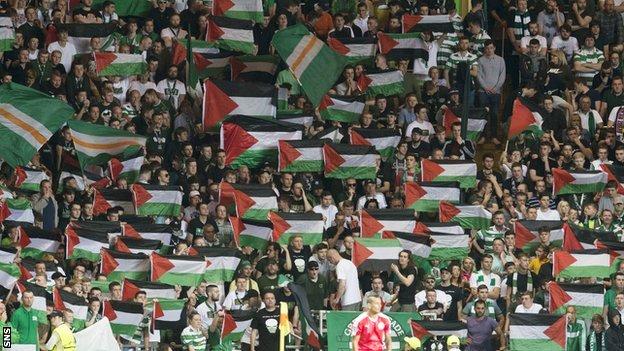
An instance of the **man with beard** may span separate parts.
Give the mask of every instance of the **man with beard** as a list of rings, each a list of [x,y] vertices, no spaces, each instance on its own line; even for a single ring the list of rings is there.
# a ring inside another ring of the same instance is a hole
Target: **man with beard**
[[[497,321],[490,317],[485,316],[485,309],[486,303],[482,300],[477,300],[474,305],[475,312],[475,316],[467,318],[467,335],[468,337],[466,342],[468,345],[465,351],[492,351],[495,349],[492,345],[492,332],[495,331],[499,338],[503,349],[505,344],[505,337]]]
[[[280,317],[280,309],[276,304],[275,294],[271,291],[268,291],[263,294],[263,297],[265,308],[259,310],[251,323],[251,328],[252,328],[250,340],[256,340],[256,336],[259,342],[257,346],[252,343],[250,349],[252,351],[273,351],[279,349],[279,340],[280,334],[278,330],[278,326]]]
[[[220,293],[219,288],[215,285],[208,285],[206,289],[208,297],[207,300],[202,303],[195,308],[196,312],[200,314],[202,326],[207,330],[212,324],[214,319],[222,309],[220,302]]]
[[[177,79],[178,77],[178,69],[176,65],[171,65],[168,69],[167,74],[167,78],[160,81],[157,85],[156,91],[158,92],[160,98],[164,100],[168,100],[175,109],[179,107],[181,102],[185,99],[186,94],[186,90],[185,83]]]

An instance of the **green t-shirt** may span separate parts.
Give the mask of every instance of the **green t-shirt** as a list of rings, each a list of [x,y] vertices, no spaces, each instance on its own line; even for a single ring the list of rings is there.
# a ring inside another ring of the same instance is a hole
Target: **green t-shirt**
[[[582,320],[578,319],[574,324],[567,324],[567,336],[566,351],[582,351],[585,349],[586,335],[585,324]]]
[[[616,308],[615,299],[617,292],[614,288],[610,288],[612,289],[607,290],[604,296],[604,301],[603,305],[608,307],[610,311],[610,309],[614,309]]]
[[[38,345],[38,325],[40,322],[40,313],[32,308],[27,310],[21,305],[13,314],[11,318],[11,323],[17,330],[20,336],[20,344],[33,344]]]
[[[319,310],[324,309],[324,298],[329,295],[329,286],[324,276],[319,276],[316,282],[311,281],[306,274],[300,276],[297,280],[297,284],[301,285],[306,289],[310,309],[315,310]]]

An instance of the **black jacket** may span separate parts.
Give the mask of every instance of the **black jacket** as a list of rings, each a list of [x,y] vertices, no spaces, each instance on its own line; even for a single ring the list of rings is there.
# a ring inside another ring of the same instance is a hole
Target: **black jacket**
[[[611,309],[608,313],[608,317],[610,326],[605,332],[605,345],[607,350],[624,350],[624,327],[621,320],[620,314],[616,309]],[[618,317],[618,324],[613,320]]]

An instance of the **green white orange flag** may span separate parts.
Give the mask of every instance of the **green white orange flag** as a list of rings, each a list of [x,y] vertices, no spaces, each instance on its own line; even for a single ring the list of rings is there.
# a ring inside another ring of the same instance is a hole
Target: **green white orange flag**
[[[130,187],[132,192],[137,215],[167,216],[177,216],[181,213],[183,192],[179,186],[165,186],[142,184],[134,184]]]
[[[326,142],[322,140],[279,140],[278,145],[279,158],[278,159],[278,169],[282,172],[292,172],[296,173],[301,172],[322,172],[324,167],[323,158],[323,146]]]
[[[350,123],[357,123],[362,115],[365,106],[363,97],[359,96],[348,97],[344,96],[324,95],[319,107],[319,113],[325,120],[329,120]]]
[[[580,278],[591,277],[608,278],[614,271],[612,265],[615,257],[605,250],[599,250],[591,249],[589,250],[580,250],[569,252],[560,250],[553,253],[553,275],[558,278]]]
[[[341,74],[343,69],[347,62],[347,58],[337,53],[331,49],[312,33],[302,24],[297,24],[276,32],[273,37],[272,44],[280,56],[286,63],[290,70],[301,85],[303,90],[315,107],[319,105],[323,97],[332,86]]]
[[[461,203],[463,198],[461,190],[458,186],[458,182],[444,183],[427,183],[405,182],[405,202],[407,208],[411,208],[417,211],[430,212],[437,212],[441,200],[455,204]]]
[[[326,178],[332,178],[345,179],[351,177],[357,179],[374,179],[376,176],[376,159],[379,155],[373,146],[338,144],[328,144],[323,145],[324,172]]]
[[[396,239],[380,238],[356,238],[353,246],[352,259],[353,263],[359,268],[363,270],[382,271],[388,270],[391,264],[395,262],[399,254],[404,249],[400,241]]]
[[[322,241],[324,221],[321,214],[313,213],[297,213],[269,212],[269,220],[273,225],[273,241],[283,244],[288,244],[291,237],[296,235],[301,236],[305,245],[314,245]]]
[[[1,84],[0,89],[0,135],[0,158],[13,167],[27,165],[34,155],[74,113],[73,108],[61,100],[53,98],[46,94],[13,82],[12,84]]]
[[[151,273],[150,280],[156,282],[160,282],[173,285],[190,286],[196,286],[202,281],[208,264],[205,258],[194,256],[186,256],[160,255],[154,252],[150,256],[150,269]]]
[[[147,279],[149,275],[149,257],[145,254],[141,253],[135,254],[111,250],[103,248],[101,251],[101,258],[100,273],[106,276],[111,281],[121,281],[125,278],[143,280]]]
[[[267,220],[270,211],[277,211],[277,195],[275,191],[271,186],[255,184],[232,184],[225,182],[221,182],[219,189],[219,201],[222,203],[228,203],[233,200],[236,207],[236,212],[238,217],[245,219]]]
[[[393,70],[389,71],[384,71],[375,73],[363,74],[358,78],[357,83],[359,89],[367,94],[367,96],[375,96],[381,94],[386,96],[397,95],[402,95],[404,92],[404,78],[403,73],[399,70]]]
[[[508,133],[510,138],[524,132],[529,132],[538,135],[543,134],[542,126],[543,120],[542,114],[542,109],[534,103],[523,97],[518,97],[514,100],[512,115],[510,119],[509,129]]]
[[[24,167],[24,168],[18,166],[15,170],[15,179],[14,186],[22,190],[34,192],[38,192],[40,189],[40,185],[41,181],[50,179],[48,175],[43,171]]]
[[[71,130],[73,141],[81,167],[84,168],[89,165],[95,165],[106,164],[113,156],[120,155],[128,156],[132,155],[136,155],[140,148],[145,148],[146,141],[146,137],[109,127],[76,120],[72,120],[67,123]]]
[[[549,295],[549,310],[551,314],[561,315],[566,313],[566,306],[574,306],[578,317],[589,321],[595,314],[602,314],[603,309],[604,291],[605,293],[604,285],[600,284],[586,284],[558,283],[553,281],[548,283],[547,288]]]
[[[248,246],[254,248],[260,251],[264,251],[264,250],[273,236],[273,227],[272,222],[247,219],[243,219],[236,217],[230,217],[230,221],[234,233],[234,237],[239,247]]]
[[[550,243],[555,246],[562,247],[564,235],[563,222],[561,221],[546,221],[518,220],[514,222],[513,228],[516,235],[515,243],[516,247],[528,253],[533,253],[535,249],[539,244],[539,230],[546,227],[550,234]]]
[[[460,188],[467,189],[476,187],[477,164],[473,162],[458,160],[435,160],[423,159],[421,162],[421,180],[424,182],[459,182]]]
[[[509,341],[509,346],[510,350],[529,350],[552,351],[562,351],[566,349],[566,333],[567,315],[562,316],[542,314],[510,314]]]
[[[212,16],[208,20],[208,25],[206,33],[206,41],[210,43],[214,43],[215,46],[225,50],[241,52],[247,54],[253,54],[255,50],[253,30],[253,22],[246,20],[224,17]]]
[[[108,318],[113,333],[117,335],[133,335],[137,329],[144,316],[144,309],[142,304],[137,302],[127,302],[112,300],[105,300],[102,305],[102,316]]]
[[[608,174],[603,171],[568,171],[558,168],[552,168],[553,182],[553,195],[577,194],[588,193],[597,193],[603,191],[608,179]]]
[[[350,140],[351,144],[356,145],[374,146],[381,156],[382,161],[384,162],[393,156],[396,148],[401,140],[401,133],[395,129],[379,129],[357,128],[352,128],[349,130]]]
[[[397,232],[414,232],[416,225],[415,211],[411,209],[362,209],[360,212],[360,224],[362,237],[373,237],[386,231]]]
[[[220,16],[253,21],[257,23],[262,23],[263,19],[263,9],[262,0],[214,0],[212,3],[212,14],[215,16]]]
[[[439,207],[439,217],[441,222],[447,222],[454,221],[459,223],[464,229],[484,229],[489,227],[491,223],[492,214],[482,206],[478,205],[455,205],[445,202],[440,202]]]
[[[134,75],[140,75],[146,72],[148,65],[142,54],[125,54],[109,52],[93,52],[96,69],[96,73],[100,76],[117,76],[126,77]]]

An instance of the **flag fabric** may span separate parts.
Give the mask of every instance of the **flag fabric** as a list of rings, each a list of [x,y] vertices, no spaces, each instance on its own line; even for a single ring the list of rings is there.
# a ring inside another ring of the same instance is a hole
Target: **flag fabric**
[[[209,61],[205,59],[200,54],[193,52],[193,42],[190,36],[187,39],[187,48],[191,48],[186,50],[186,59],[185,70],[186,78],[185,85],[187,92],[187,94],[193,102],[199,100],[203,96],[202,85],[198,71],[201,67],[202,69],[208,66]],[[182,45],[174,44],[174,49],[182,47],[183,46]],[[175,55],[175,50],[173,54]]]
[[[146,142],[146,137],[138,135],[125,131],[116,129],[106,126],[94,124],[77,120],[72,120],[67,122],[71,130],[72,136],[78,159],[82,168],[88,165],[93,165],[106,164],[113,156],[120,155],[128,156],[136,154],[140,148],[145,148]]]
[[[0,132],[3,136],[0,140],[0,158],[13,167],[27,165],[34,155],[74,113],[73,108],[63,101],[56,99],[36,90],[15,83],[0,85]]]
[[[552,172],[553,180],[553,195],[577,194],[588,193],[595,193],[602,192],[604,189],[608,180],[608,176],[606,172],[600,171],[568,171],[558,168],[553,168]]]
[[[230,221],[237,244],[241,247],[248,246],[263,252],[273,235],[273,227],[272,222],[247,219],[243,219],[236,217],[230,217]]]
[[[24,167],[16,167],[15,172],[15,179],[14,186],[21,190],[29,191],[34,192],[39,192],[40,188],[41,181],[46,180],[50,180],[49,176],[43,171]]]
[[[7,221],[19,222],[24,223],[34,223],[34,216],[31,203],[28,199],[24,198],[17,198],[13,199],[6,199],[0,206],[0,222]]]
[[[404,94],[403,73],[399,70],[391,70],[389,71],[384,71],[375,73],[363,74],[357,79],[357,84],[360,91],[365,92],[368,96],[385,95],[385,96],[400,95]]]
[[[439,233],[444,234],[465,234],[465,230],[461,227],[459,223],[455,222],[438,223],[424,222],[417,222],[414,229],[414,233],[425,234]]]
[[[315,213],[297,213],[269,212],[269,220],[273,225],[273,241],[283,244],[288,244],[291,237],[297,235],[301,236],[305,245],[315,245],[323,240],[324,222],[321,214]]]
[[[236,342],[240,340],[250,326],[254,316],[254,312],[247,310],[234,310],[224,313],[222,327],[220,337],[221,335],[221,344],[225,344],[228,342]]]
[[[539,230],[544,227],[548,228],[550,235],[550,243],[555,246],[562,247],[564,235],[563,222],[561,221],[542,221],[518,220],[514,222],[513,228],[516,236],[515,243],[516,247],[528,253],[533,253],[539,242]]]
[[[18,243],[21,248],[20,257],[32,257],[40,260],[45,254],[56,254],[61,244],[61,239],[57,233],[39,228],[34,226],[19,226],[19,238]]]
[[[202,123],[205,130],[211,130],[219,127],[222,122],[226,117],[236,115],[242,115],[272,119],[276,117],[277,103],[276,90],[274,86],[267,84],[252,82],[233,82],[214,80],[204,80],[203,118]]]
[[[510,350],[531,350],[554,351],[565,350],[566,346],[566,325],[567,315],[562,316],[541,314],[516,314],[514,313],[510,315],[509,340],[509,346]]]
[[[96,216],[106,213],[108,209],[119,206],[123,208],[125,214],[134,214],[135,210],[133,200],[132,192],[127,189],[95,189],[93,199],[93,214]]]
[[[113,181],[117,181],[119,179],[125,179],[129,185],[130,184],[135,183],[138,179],[141,166],[144,164],[145,159],[143,155],[127,158],[111,158],[108,163],[108,167],[109,175]]]
[[[132,302],[128,302],[112,300],[105,300],[102,305],[102,316],[109,319],[112,332],[117,335],[133,335],[137,329],[144,316],[144,309],[142,303]]]
[[[34,278],[35,275],[36,265],[40,260],[28,257],[26,257],[21,259],[19,265],[22,276],[19,278],[24,281]],[[50,281],[52,275],[57,272],[61,273],[65,275],[64,270],[53,262],[47,261],[43,261],[45,268],[45,273]]]
[[[423,258],[428,258],[430,255],[432,250],[431,243],[432,245],[431,236],[424,234],[418,234],[402,232],[396,232],[386,231],[381,234],[384,239],[394,239],[398,240],[403,250],[408,250],[414,255]]]
[[[427,31],[447,33],[455,32],[451,19],[451,16],[447,15],[416,15],[404,14],[402,17],[402,33],[415,32],[422,32]]]
[[[235,54],[231,51],[221,50],[217,49],[218,52],[194,53],[191,59],[193,60],[199,81],[206,78],[227,79],[226,73],[231,59]]]
[[[524,132],[529,132],[539,136],[543,133],[542,127],[543,119],[543,112],[541,108],[534,103],[523,97],[518,97],[514,100],[512,114],[510,118],[509,128],[508,132],[510,138]]]
[[[215,16],[208,17],[208,25],[206,33],[206,42],[213,43],[217,47],[226,50],[241,52],[247,54],[253,54],[255,50],[254,42],[253,25],[252,21],[239,19]]]
[[[162,249],[163,243],[159,240],[119,236],[117,239],[114,246],[115,250],[120,252],[136,254],[141,253],[148,255],[155,251]]]
[[[155,251],[150,256],[150,271],[151,273],[150,280],[156,282],[160,282],[173,285],[190,286],[196,286],[203,278],[207,266],[207,262],[203,257],[186,256],[159,255]]]
[[[152,301],[148,306],[149,310],[151,307],[152,315],[152,330],[171,330],[177,328],[180,322],[186,319],[185,314],[187,299],[159,299],[156,301]]]
[[[25,281],[21,281],[16,283],[17,290],[20,295],[27,291],[31,291],[34,297],[31,308],[33,312],[37,317],[39,324],[48,324],[47,313],[47,306],[46,302],[50,296],[45,287],[42,287],[36,284]],[[0,265],[0,271],[3,271],[2,267]]]
[[[355,238],[352,254],[352,260],[355,265],[362,270],[375,271],[385,271],[389,270],[391,264],[396,262],[400,252],[403,248],[400,241],[396,239],[382,238]]]
[[[301,85],[303,90],[314,106],[319,106],[323,96],[333,86],[335,82],[342,73],[343,69],[347,62],[347,57],[337,53],[324,44],[321,40],[307,30],[305,26],[301,24],[297,24],[276,32],[273,37],[272,43],[279,55],[286,63],[296,79]]]
[[[549,295],[549,312],[553,314],[561,315],[566,313],[566,306],[574,306],[578,317],[589,321],[596,314],[602,314],[603,308],[603,299],[605,290],[603,284],[582,284],[558,283],[553,281],[548,283],[547,288]]]
[[[275,84],[277,70],[280,60],[278,56],[268,55],[243,55],[239,56],[234,56],[229,59],[231,77],[231,81],[253,81],[271,84]]]
[[[214,0],[212,4],[212,14],[215,16],[220,16],[253,21],[257,23],[262,23],[263,19],[263,6],[261,0]]]
[[[487,229],[491,224],[492,214],[481,205],[455,205],[445,202],[440,202],[439,207],[439,217],[441,222],[457,221],[464,229]]]
[[[93,52],[96,69],[95,69],[98,76],[117,76],[126,77],[134,75],[141,75],[147,71],[147,63],[142,54],[125,54],[109,52]]]
[[[374,147],[361,145],[333,144],[328,144],[323,145],[324,172],[326,178],[332,178],[345,179],[351,177],[357,179],[374,179],[377,173],[376,164],[376,157],[377,153]]]
[[[340,143],[344,136],[341,131],[339,127],[331,126],[333,127],[326,128],[312,137],[313,140],[321,140],[325,139],[335,143]]]
[[[386,56],[388,60],[397,61],[401,59],[408,59],[411,61],[415,59],[421,59],[428,62],[429,54],[427,45],[421,37],[421,33],[406,33],[402,34],[384,33],[381,32],[377,34],[378,39],[379,51]]]
[[[347,62],[352,65],[372,63],[377,51],[377,42],[375,38],[369,37],[347,38],[333,38],[329,37],[327,41],[328,46],[334,51],[339,54],[347,57]]]
[[[357,145],[374,146],[384,162],[389,159],[394,155],[395,150],[402,138],[401,133],[395,129],[379,129],[357,128],[351,128],[349,131],[351,145]]]
[[[310,113],[303,113],[303,111],[295,110],[279,110],[278,108],[276,119],[283,122],[286,122],[305,127],[306,128],[310,127],[313,123],[315,117]]]
[[[251,168],[257,168],[267,161],[273,161],[277,159],[278,153],[277,146],[279,140],[302,140],[302,127],[297,125],[292,124],[275,120],[269,120],[246,116],[237,115],[226,119],[222,124],[220,131],[220,146],[226,153],[226,164],[233,168],[245,165]]]
[[[111,23],[102,24],[90,23],[84,23],[55,24],[58,33],[62,28],[68,31],[68,41],[75,45],[78,54],[91,53],[90,42],[92,38],[100,38],[102,45],[101,43],[100,51],[112,51],[111,48],[114,48],[115,34],[118,25],[114,22]]]
[[[600,165],[598,169],[603,171],[607,173],[608,181],[615,181],[617,184],[617,191],[619,195],[624,195],[624,167],[611,164],[604,163]]]
[[[365,104],[362,96],[354,96],[350,97],[346,96],[328,95],[324,95],[321,101],[319,108],[320,115],[326,120],[338,121],[348,123],[357,123],[359,120],[364,110]]]
[[[421,181],[426,182],[451,182],[458,181],[461,189],[468,189],[476,187],[476,181],[477,167],[476,163],[460,160],[435,160],[423,159],[421,162]]]
[[[442,261],[461,260],[469,254],[470,248],[470,236],[464,233],[458,234],[439,233],[433,232],[427,235],[429,235],[432,242],[431,250],[431,254],[429,255],[429,259],[438,259]]]
[[[83,322],[87,320],[88,304],[84,297],[79,296],[75,294],[58,288],[54,288],[53,293],[53,297],[54,307],[56,310],[63,311],[67,309],[71,310],[73,313],[74,319]]]
[[[234,248],[195,247],[189,249],[189,255],[202,257],[207,260],[207,267],[204,276],[204,280],[210,282],[219,282],[232,281],[235,277],[236,270],[241,260],[238,249]]]
[[[405,204],[407,208],[411,208],[417,211],[430,212],[437,212],[441,201],[445,201],[450,203],[457,204],[463,202],[463,198],[461,190],[458,182],[442,183],[444,182],[436,183],[425,182],[421,183],[411,182],[405,182]]]
[[[11,247],[7,247],[3,248],[0,248],[0,263],[9,263],[7,264],[13,263],[18,256],[18,253],[16,249]]]
[[[280,304],[279,328],[280,334],[280,342],[279,351],[285,351],[286,338],[291,332],[291,328],[288,313],[288,306],[287,302],[281,301]]]
[[[566,222],[563,226],[563,249],[569,252],[586,249],[616,249],[617,252],[617,245],[613,245],[620,240],[613,231],[606,231],[586,228]]]
[[[121,281],[125,278],[134,279],[147,279],[149,268],[149,257],[143,253],[137,253],[137,254],[111,250],[104,248],[101,251],[101,259],[100,272],[104,275],[111,281]]]
[[[183,194],[179,186],[166,186],[142,184],[133,184],[131,187],[134,201],[136,214],[141,215],[166,216],[178,216],[182,209],[182,202]]]
[[[0,286],[8,290],[9,290],[13,287],[20,277],[21,273],[20,269],[18,265],[14,263],[0,263]]]
[[[320,338],[320,331],[316,322],[315,318],[313,318],[307,296],[306,289],[300,285],[290,282],[287,286],[292,293],[296,302],[295,305],[299,308],[300,322],[306,327],[302,329],[302,336],[309,346],[316,350],[321,349]]]
[[[431,337],[443,337],[453,335],[457,336],[461,339],[465,339],[467,336],[467,328],[466,324],[459,322],[416,320],[411,320],[412,335],[420,339],[423,343]]]
[[[250,184],[232,184],[225,182],[221,182],[219,189],[219,201],[223,203],[228,201],[225,199],[233,199],[236,207],[236,212],[238,217],[245,219],[267,220],[270,211],[277,211],[277,195],[274,189],[270,185]]]
[[[553,276],[560,278],[578,278],[589,277],[608,278],[614,271],[612,265],[614,258],[605,250],[580,250],[569,252],[560,250],[553,253]]]
[[[173,233],[173,229],[169,225],[163,224],[141,223],[129,224],[131,223],[124,223],[122,226],[123,236],[135,238],[140,238],[153,240],[157,240],[161,241],[163,245],[170,245]]]
[[[467,125],[467,131],[466,138],[467,140],[476,141],[478,140],[486,125],[487,121],[486,117],[483,113],[484,109],[470,109],[468,116],[473,117],[482,117],[480,118],[468,118]],[[445,129],[446,134],[449,139],[452,135],[452,125],[457,122],[461,122],[461,120],[457,113],[450,108],[446,108],[444,112],[443,119],[442,123]]]
[[[115,1],[115,12],[118,16],[123,17],[131,16],[134,17],[143,17],[147,16],[149,11],[152,7],[150,1],[138,0],[125,0],[118,3]],[[94,0],[92,5],[99,10],[103,5],[106,0]],[[69,5],[73,8],[74,7],[73,3],[79,3],[79,1],[71,0]]]
[[[326,142],[322,140],[278,140],[278,168],[280,172],[292,172],[297,173],[318,172],[322,172],[324,168],[323,157],[323,146]]]
[[[375,210],[371,209],[362,209],[360,212],[360,224],[362,237],[369,238],[386,231],[397,232],[414,232],[416,224],[415,211],[410,209],[379,209]]]
[[[0,17],[0,52],[10,51],[13,50],[13,44],[15,40],[15,29],[13,25],[12,21],[10,17]]]
[[[138,292],[145,291],[148,299],[160,298],[167,299],[175,299],[177,294],[173,285],[163,283],[153,282],[142,280],[137,280],[125,278],[121,281],[122,287],[122,300],[125,301],[133,300]]]
[[[101,249],[109,247],[109,235],[106,231],[101,231],[69,225],[65,231],[66,253],[66,257],[76,259],[82,258],[92,262],[96,262],[100,261]]]

